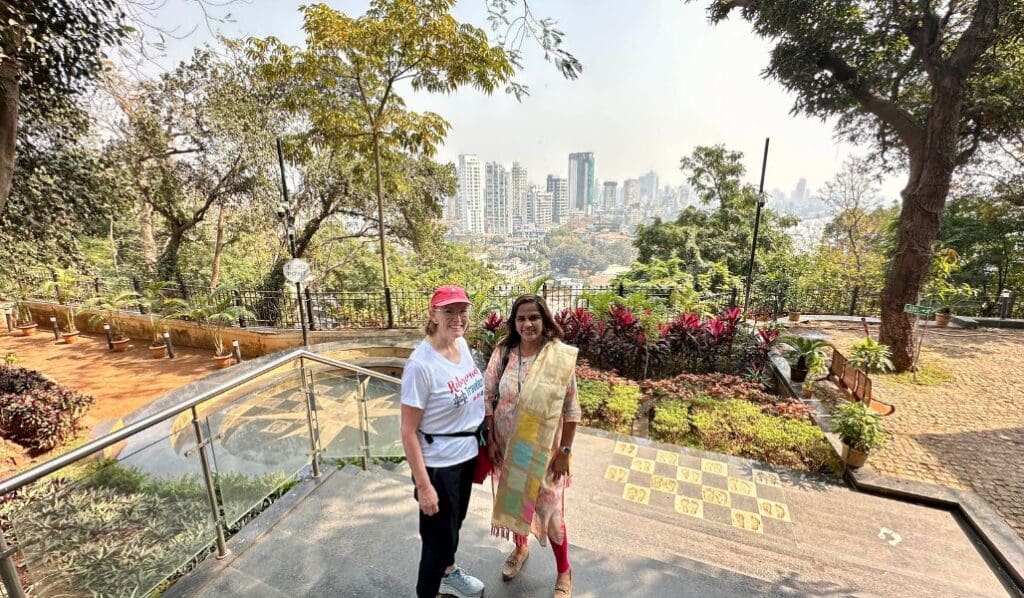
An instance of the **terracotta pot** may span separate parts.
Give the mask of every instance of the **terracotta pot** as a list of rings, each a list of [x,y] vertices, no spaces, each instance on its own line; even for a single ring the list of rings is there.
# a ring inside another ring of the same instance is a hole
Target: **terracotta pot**
[[[219,356],[215,356],[211,359],[213,359],[218,369],[224,369],[230,366],[235,358],[231,353],[226,355]]]
[[[124,338],[112,341],[113,347],[113,351],[118,352],[124,352],[128,351],[130,339]]]
[[[81,331],[75,330],[74,331],[64,332],[62,334],[62,339],[65,344],[71,344],[75,343]]]
[[[21,336],[32,336],[36,332],[38,325],[34,323],[30,324],[24,325],[17,325],[16,327],[20,332]]]
[[[800,322],[801,312],[793,310],[788,312],[788,320],[791,322]]]
[[[802,390],[802,396],[805,398],[809,398],[813,397],[814,390],[813,387],[803,387]]]
[[[148,346],[153,358],[161,359],[167,356],[166,344],[155,344]]]
[[[844,442],[843,444],[842,457],[843,461],[851,468],[855,469],[864,465],[869,453],[856,450],[850,447]]]
[[[949,313],[935,312],[935,318],[936,324],[941,327],[947,327],[951,320],[953,314]]]

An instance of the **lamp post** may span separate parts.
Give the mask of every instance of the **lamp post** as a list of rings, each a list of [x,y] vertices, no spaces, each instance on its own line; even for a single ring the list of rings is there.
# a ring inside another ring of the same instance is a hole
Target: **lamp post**
[[[751,291],[752,278],[755,262],[755,254],[759,231],[759,226],[761,215],[761,211],[765,204],[764,193],[764,183],[770,138],[766,138],[758,194],[758,201],[756,210],[753,237],[748,268],[743,307],[744,313],[747,310]]]
[[[276,212],[278,217],[286,226],[289,242],[290,252],[293,260],[298,258],[295,237],[295,217],[290,208],[285,172],[281,139],[277,138],[276,143],[281,179],[283,203],[279,205]],[[304,347],[308,346],[308,336],[302,301],[301,283],[296,281],[296,298]]]

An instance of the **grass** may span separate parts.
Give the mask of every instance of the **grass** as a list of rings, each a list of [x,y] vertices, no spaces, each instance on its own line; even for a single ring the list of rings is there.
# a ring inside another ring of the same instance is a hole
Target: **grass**
[[[941,386],[953,380],[954,376],[946,370],[938,363],[924,362],[919,365],[919,370],[916,375],[916,382],[914,373],[908,371],[895,374],[873,374],[872,377],[882,380],[889,381],[899,384],[905,385],[924,386]]]

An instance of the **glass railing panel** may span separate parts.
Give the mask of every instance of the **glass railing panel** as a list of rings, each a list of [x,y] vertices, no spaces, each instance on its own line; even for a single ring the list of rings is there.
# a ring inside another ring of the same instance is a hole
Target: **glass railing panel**
[[[311,461],[310,430],[301,370],[287,371],[275,379],[265,379],[262,387],[251,387],[247,393],[233,398],[230,402],[218,401],[218,410],[206,413],[206,420],[212,435],[211,446],[227,524],[231,526],[289,481],[294,479],[302,468]]]
[[[395,382],[370,376],[361,376],[365,389],[365,412],[367,419],[368,441],[370,457],[400,457],[404,455],[400,432],[400,385]]]
[[[361,446],[363,445],[360,409],[361,384],[359,377],[352,371],[326,366],[322,367],[318,366],[306,366],[315,399],[316,414],[320,435],[320,445],[324,459],[348,461],[362,456]]]
[[[20,547],[33,597],[145,595],[212,545],[217,537],[191,420],[185,426],[176,426],[169,422],[111,448],[120,454],[104,461],[91,460],[43,478],[21,490],[22,499],[8,507],[12,528],[6,538]]]

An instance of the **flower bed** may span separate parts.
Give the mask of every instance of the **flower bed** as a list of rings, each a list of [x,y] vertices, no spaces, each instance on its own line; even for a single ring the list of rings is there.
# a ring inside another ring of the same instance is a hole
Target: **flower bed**
[[[22,368],[0,365],[0,432],[5,437],[31,449],[42,451],[50,450],[75,435],[79,428],[79,421],[94,401],[93,397],[84,395],[56,383],[35,371]]]

